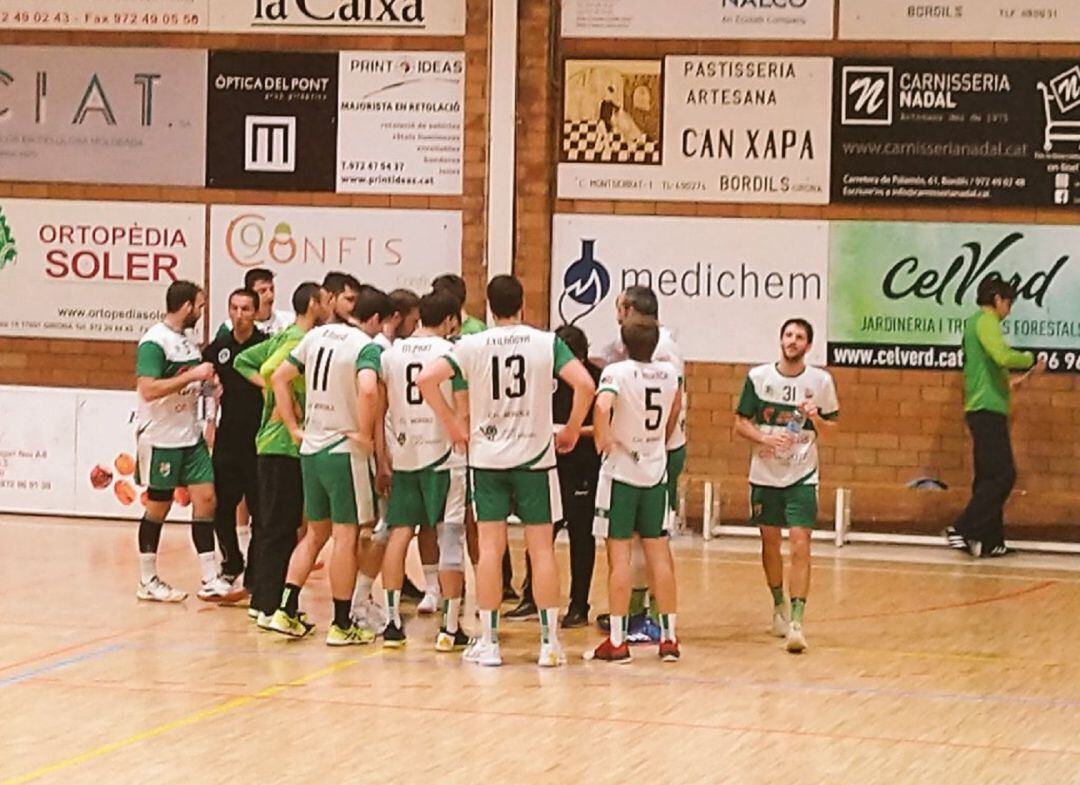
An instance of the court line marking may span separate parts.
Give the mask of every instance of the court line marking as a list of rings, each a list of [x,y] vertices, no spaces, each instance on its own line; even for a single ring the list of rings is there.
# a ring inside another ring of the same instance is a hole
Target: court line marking
[[[316,680],[346,670],[361,661],[357,658],[341,661],[314,672],[285,683],[272,686],[258,692],[238,697],[212,707],[194,712],[174,720],[34,770],[0,781],[0,785],[20,785],[99,758],[119,750],[168,733],[174,730],[190,726],[222,715],[255,702],[272,698],[291,688],[304,686]]]
[[[150,629],[165,623],[167,619],[161,619],[148,624],[129,628],[113,633],[84,641],[30,657],[12,663],[0,665],[0,672],[43,660],[88,646]]]
[[[101,657],[122,649],[126,648],[124,644],[113,644],[78,655],[44,665],[0,679],[0,688],[20,683],[34,678],[43,674],[58,670],[69,666]]]

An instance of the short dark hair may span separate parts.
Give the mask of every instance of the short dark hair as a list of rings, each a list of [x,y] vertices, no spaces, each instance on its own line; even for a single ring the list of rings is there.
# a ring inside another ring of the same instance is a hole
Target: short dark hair
[[[981,306],[994,306],[996,296],[1013,303],[1017,299],[1018,293],[1015,286],[1011,283],[1001,278],[998,273],[991,273],[981,280],[977,289],[977,304]]]
[[[627,349],[630,359],[640,362],[650,362],[655,352],[659,339],[659,326],[657,320],[651,317],[639,316],[638,317],[625,319],[621,327],[621,338]]]
[[[780,330],[780,337],[782,338],[788,327],[794,325],[802,328],[806,334],[808,343],[812,344],[814,339],[814,329],[810,322],[803,318],[790,318],[783,323]]]
[[[577,326],[568,324],[564,324],[556,329],[555,334],[564,341],[576,357],[583,361],[588,357],[589,343],[586,334]]]
[[[360,290],[353,316],[362,322],[366,322],[374,316],[379,315],[380,322],[391,317],[395,313],[394,306],[388,294],[372,286],[363,285]]]
[[[292,304],[294,312],[298,315],[306,315],[313,301],[318,303],[320,298],[320,291],[322,287],[317,283],[312,281],[308,281],[300,284],[294,291],[292,298]]]
[[[497,275],[490,280],[487,287],[488,306],[496,318],[510,318],[521,312],[524,300],[524,291],[521,282],[515,277],[511,275]]]
[[[419,305],[420,319],[423,326],[431,328],[440,325],[449,317],[457,317],[460,312],[460,304],[454,296],[447,291],[434,290],[419,299]]]
[[[177,313],[186,303],[194,303],[202,288],[193,282],[185,280],[179,280],[173,282],[168,288],[166,295],[166,309],[168,313]]]
[[[624,305],[630,307],[640,315],[658,319],[658,300],[654,291],[650,287],[635,285],[626,288],[622,293]]]
[[[444,274],[435,278],[432,283],[432,291],[447,291],[461,303],[464,304],[467,298],[467,289],[465,281],[461,276],[454,274]]]
[[[274,278],[274,274],[270,270],[263,268],[254,268],[247,271],[244,276],[244,288],[253,290],[256,283],[263,281],[268,281],[273,282]]]
[[[416,293],[411,290],[403,288],[398,288],[391,291],[389,294],[390,299],[394,308],[394,312],[406,315],[420,306],[420,298]]]
[[[256,292],[249,288],[242,287],[232,291],[229,296],[228,303],[231,304],[231,301],[234,297],[239,296],[247,297],[251,299],[255,310],[258,311],[260,303],[260,298]]]
[[[335,295],[341,294],[347,287],[358,292],[362,289],[360,282],[353,276],[347,273],[333,272],[329,272],[325,277],[321,287],[325,290]]]

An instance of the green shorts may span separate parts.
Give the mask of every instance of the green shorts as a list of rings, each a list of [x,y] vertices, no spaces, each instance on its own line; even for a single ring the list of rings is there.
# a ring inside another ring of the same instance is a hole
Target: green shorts
[[[180,448],[156,447],[148,443],[143,439],[139,439],[137,446],[136,482],[141,485],[145,485],[151,490],[170,491],[180,487],[203,484],[212,484],[214,480],[213,463],[205,441],[201,440],[193,446]]]
[[[672,511],[677,511],[678,497],[678,481],[685,467],[687,451],[686,444],[667,453],[667,503]]]
[[[303,483],[305,510],[309,521],[330,521],[336,524],[368,524],[375,521],[377,512],[374,485],[372,461],[370,457],[346,444],[342,443],[313,454],[300,456]]]
[[[818,510],[818,485],[801,484],[784,488],[750,485],[751,522],[760,526],[771,526],[815,528]]]
[[[642,538],[651,539],[667,536],[668,506],[666,481],[650,487],[636,486],[621,482],[601,474],[598,482],[593,530],[593,536],[616,540],[630,540],[636,531]]]
[[[505,521],[512,511],[525,524],[549,524],[562,519],[561,500],[556,469],[514,469],[504,470],[470,469],[472,500],[475,517],[478,522]]]
[[[414,471],[394,471],[385,520],[389,528],[422,526],[433,527],[442,522],[463,523],[465,506],[465,469],[435,469],[431,467]]]

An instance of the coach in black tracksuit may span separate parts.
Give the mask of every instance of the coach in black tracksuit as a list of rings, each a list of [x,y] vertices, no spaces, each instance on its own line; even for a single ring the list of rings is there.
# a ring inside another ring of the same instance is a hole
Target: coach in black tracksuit
[[[251,290],[239,289],[230,294],[229,314],[233,329],[221,333],[204,351],[204,361],[213,362],[222,391],[220,403],[221,414],[213,444],[213,461],[217,502],[214,523],[214,527],[222,557],[221,571],[224,578],[233,582],[243,571],[246,585],[250,590],[254,570],[249,562],[246,569],[236,530],[236,510],[242,499],[246,498],[254,527],[258,525],[258,492],[255,437],[260,425],[263,405],[261,391],[246,381],[233,367],[233,359],[243,351],[267,339],[266,335],[254,327],[255,315],[258,309],[258,295]]]

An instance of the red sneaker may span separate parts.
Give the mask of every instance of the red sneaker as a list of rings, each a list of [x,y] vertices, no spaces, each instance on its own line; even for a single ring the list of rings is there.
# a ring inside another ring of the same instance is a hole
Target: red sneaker
[[[659,655],[662,661],[667,662],[677,662],[680,658],[680,652],[679,645],[677,640],[666,640],[659,643]]]
[[[596,660],[620,663],[621,664],[630,662],[632,658],[628,643],[625,640],[620,646],[614,646],[609,638],[604,639],[595,649],[586,652],[582,657],[586,660]]]

